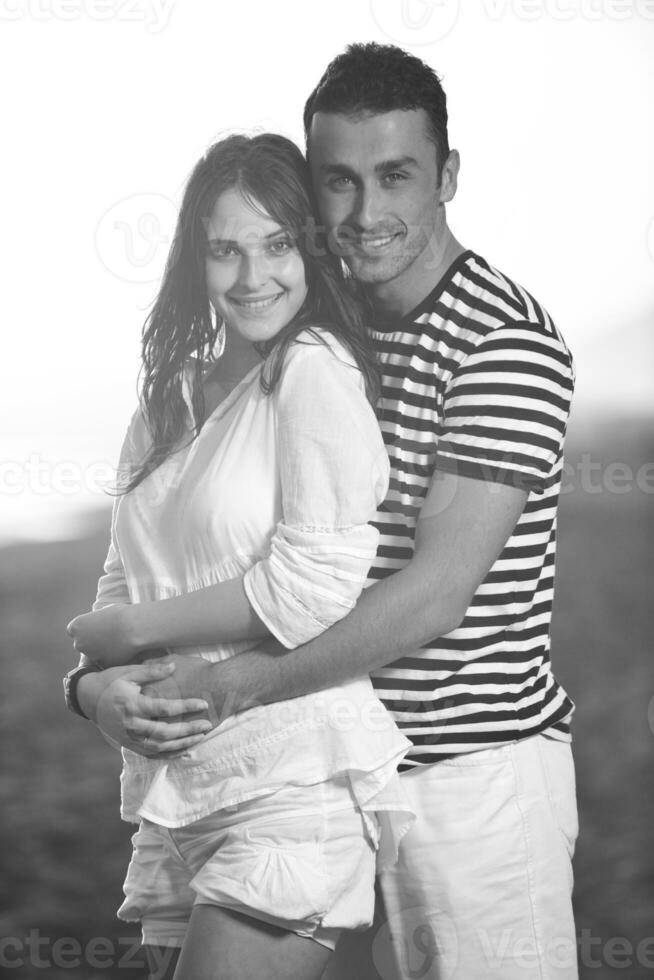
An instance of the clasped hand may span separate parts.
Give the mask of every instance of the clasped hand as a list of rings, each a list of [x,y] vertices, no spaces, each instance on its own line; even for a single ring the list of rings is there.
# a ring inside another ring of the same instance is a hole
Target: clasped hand
[[[173,758],[197,744],[216,724],[209,702],[201,697],[191,696],[182,691],[174,675],[177,665],[171,660],[150,662],[140,665],[111,668],[83,678],[85,685],[84,708],[113,747],[125,747],[138,754],[158,759]]]
[[[247,671],[241,672],[238,656],[217,665],[188,654],[168,653],[165,659],[134,665],[133,660],[151,658],[154,652],[139,644],[135,637],[137,632],[130,617],[133,607],[126,604],[113,604],[100,610],[75,617],[67,627],[76,651],[103,668],[111,668],[82,678],[78,696],[84,695],[83,709],[114,745],[119,744],[141,754],[162,758],[174,756],[198,741],[212,728],[231,715],[254,705],[247,693]]]

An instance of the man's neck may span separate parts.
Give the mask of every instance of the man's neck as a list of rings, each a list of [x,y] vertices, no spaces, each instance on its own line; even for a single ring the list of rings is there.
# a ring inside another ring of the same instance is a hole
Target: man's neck
[[[376,312],[384,319],[395,319],[409,313],[434,290],[452,264],[466,249],[455,239],[448,227],[438,245],[431,241],[419,258],[415,261],[398,277],[387,282],[372,284],[367,287],[368,296]]]

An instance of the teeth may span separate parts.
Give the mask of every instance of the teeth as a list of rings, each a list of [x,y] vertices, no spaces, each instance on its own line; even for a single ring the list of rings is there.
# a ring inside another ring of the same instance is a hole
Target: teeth
[[[364,240],[363,239],[362,243],[365,247],[376,248],[380,248],[384,247],[390,243],[395,236],[394,235],[391,235],[380,238],[376,238]]]
[[[279,295],[263,300],[255,300],[251,301],[247,300],[235,300],[236,304],[249,310],[255,311],[267,308],[277,301]]]

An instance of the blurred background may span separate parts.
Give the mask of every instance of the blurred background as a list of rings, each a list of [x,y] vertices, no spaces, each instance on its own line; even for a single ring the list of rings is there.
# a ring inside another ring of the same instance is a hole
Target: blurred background
[[[302,104],[328,61],[350,41],[392,41],[416,53],[440,73],[449,98],[451,143],[462,153],[461,184],[448,216],[457,237],[530,290],[551,312],[576,356],[577,386],[561,505],[553,645],[554,669],[577,704],[574,733],[581,823],[575,890],[582,978],[654,976],[654,796],[651,772],[654,724],[651,624],[654,540],[654,290],[654,0],[336,0],[314,3],[256,0],[209,5],[194,0],[0,0],[0,72],[3,92],[2,219],[3,380],[0,389],[0,580],[3,736],[0,973],[12,977],[143,978],[135,931],[115,921],[132,829],[118,820],[118,757],[94,728],[64,711],[60,677],[75,663],[64,625],[90,606],[106,549],[109,513],[106,494],[127,422],[135,406],[140,330],[162,271],[185,178],[208,144],[229,130],[276,130],[301,142]]]

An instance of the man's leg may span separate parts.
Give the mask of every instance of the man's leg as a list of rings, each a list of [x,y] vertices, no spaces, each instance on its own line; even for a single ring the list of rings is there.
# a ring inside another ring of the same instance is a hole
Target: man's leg
[[[571,904],[572,877],[571,858],[577,831],[573,764],[568,744],[539,735],[512,745],[467,755],[411,771],[402,780],[418,818],[402,843],[399,863],[380,877],[387,921],[379,921],[364,937],[345,936],[327,973],[329,980],[345,980],[358,975],[359,980],[530,980],[577,980],[576,947]]]

